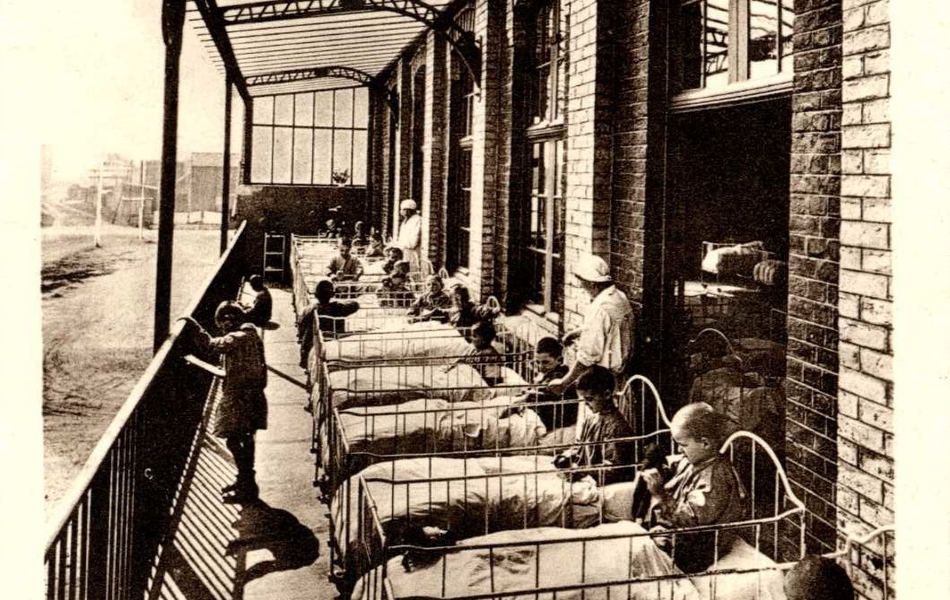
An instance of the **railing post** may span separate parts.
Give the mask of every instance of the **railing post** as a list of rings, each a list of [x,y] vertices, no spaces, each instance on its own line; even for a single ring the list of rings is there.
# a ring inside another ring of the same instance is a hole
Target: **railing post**
[[[110,534],[110,485],[111,457],[104,466],[96,475],[90,487],[89,501],[88,538],[88,550],[90,557],[87,579],[87,600],[93,600],[107,599],[108,583],[109,579],[107,571],[111,561]]]
[[[227,71],[226,76],[224,132],[222,195],[220,254],[224,253],[228,244],[228,230],[230,210],[229,198],[230,194],[231,166],[231,131],[232,109],[232,84],[230,71]]]
[[[161,171],[159,225],[156,276],[156,287],[153,350],[158,351],[169,332],[174,220],[176,185],[179,70],[185,9],[185,0],[164,0],[162,15],[163,34],[165,46],[164,116]]]

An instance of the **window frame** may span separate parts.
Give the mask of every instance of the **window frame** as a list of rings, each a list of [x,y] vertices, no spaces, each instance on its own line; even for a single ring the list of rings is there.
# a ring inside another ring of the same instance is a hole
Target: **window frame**
[[[750,50],[749,37],[752,30],[751,17],[751,0],[728,0],[727,49],[727,84],[716,87],[707,87],[705,81],[706,75],[704,67],[700,74],[701,86],[685,88],[683,83],[685,79],[684,46],[687,42],[684,37],[685,25],[682,16],[683,9],[690,5],[700,4],[703,22],[700,29],[705,36],[705,24],[707,0],[676,0],[670,26],[676,33],[669,38],[675,41],[670,51],[677,75],[673,94],[670,100],[670,110],[690,109],[706,104],[725,105],[762,98],[766,96],[786,94],[792,90],[793,64],[783,65],[783,59],[795,56],[793,47],[786,57],[782,43],[786,25],[782,18],[783,0],[776,0],[775,7],[778,16],[776,26],[776,74],[751,78]],[[794,11],[792,11],[792,22],[790,26],[794,28]],[[705,42],[701,55],[705,58]]]
[[[369,184],[369,90],[358,86],[350,87],[254,96],[245,131],[245,140],[248,150],[249,163],[246,170],[246,183],[252,185],[307,187],[347,187],[365,190]],[[309,177],[304,181],[298,181],[295,175],[297,134],[302,130],[310,133],[310,160]],[[255,178],[255,157],[254,140],[258,130],[268,130],[263,133],[270,137],[268,179]],[[317,156],[315,141],[318,131],[329,132],[329,179],[325,182],[314,182],[317,168]],[[336,172],[337,132],[349,132],[349,161],[347,166],[348,180],[345,184],[334,183],[333,176]],[[290,131],[288,171],[288,181],[275,181],[275,168],[277,161],[275,146],[279,131]],[[330,93],[330,125],[317,125],[317,95],[321,93]],[[349,126],[337,125],[337,95],[342,92],[350,92]],[[363,134],[363,183],[353,184],[357,159],[355,150],[357,134]],[[310,96],[310,124],[298,125],[297,101],[299,96]],[[278,98],[290,98],[290,124],[277,124],[277,112]],[[366,93],[366,120],[361,124],[356,123],[357,92]],[[270,116],[262,116],[258,102],[270,99]]]
[[[563,267],[565,249],[555,252],[558,238],[564,236],[566,221],[566,160],[567,133],[565,124],[566,102],[567,57],[565,16],[560,0],[547,0],[532,4],[525,15],[525,52],[529,74],[525,98],[527,125],[524,132],[525,157],[530,162],[531,170],[535,169],[535,148],[539,146],[544,163],[543,182],[536,186],[532,175],[524,193],[524,227],[520,246],[525,256],[530,259],[532,274],[537,255],[543,255],[543,286],[532,283],[524,301],[524,308],[556,324],[561,323],[559,310],[563,310],[564,287],[563,274],[555,287],[555,264],[559,259]],[[543,250],[535,245],[532,225],[533,201],[542,195],[545,200],[543,223],[545,235]],[[547,102],[542,115],[538,84],[541,78],[537,73],[542,69],[547,69]],[[538,63],[538,38],[541,34],[546,38],[544,62]],[[541,32],[538,28],[541,12],[549,14],[542,22],[547,26],[555,26],[554,31]],[[562,213],[558,220],[557,209]],[[559,222],[562,230],[556,229]]]
[[[448,227],[456,231],[456,235],[454,248],[446,252],[447,266],[465,275],[470,273],[472,238],[472,225],[471,221],[474,145],[473,131],[475,102],[480,95],[472,75],[455,49],[449,47],[450,74],[449,107],[449,152],[450,156],[449,185],[451,204],[447,206]],[[469,1],[460,8],[453,18],[462,31],[473,33],[475,21],[475,4]]]

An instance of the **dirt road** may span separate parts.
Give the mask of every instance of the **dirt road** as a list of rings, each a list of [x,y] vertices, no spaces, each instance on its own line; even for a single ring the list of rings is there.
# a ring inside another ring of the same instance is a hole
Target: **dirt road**
[[[155,232],[146,232],[146,241],[139,240],[135,228],[106,227],[101,248],[93,247],[91,228],[48,229],[43,232],[43,279],[42,285],[44,364],[44,438],[47,514],[67,490],[105,429],[147,366],[151,356],[156,249]],[[183,310],[207,275],[218,257],[218,231],[175,231],[172,295],[172,319]]]

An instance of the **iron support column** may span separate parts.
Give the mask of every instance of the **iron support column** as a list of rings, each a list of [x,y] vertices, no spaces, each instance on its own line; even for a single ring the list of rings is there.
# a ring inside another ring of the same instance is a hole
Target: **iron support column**
[[[232,83],[230,73],[226,73],[225,107],[223,175],[222,186],[221,227],[220,254],[224,253],[228,244],[228,232],[230,208],[229,202],[231,171],[231,132],[232,110]]]
[[[170,322],[170,307],[176,180],[178,110],[179,72],[185,5],[185,0],[163,0],[162,27],[165,46],[164,111],[160,193],[159,224],[157,258],[153,350],[158,351],[168,334]]]

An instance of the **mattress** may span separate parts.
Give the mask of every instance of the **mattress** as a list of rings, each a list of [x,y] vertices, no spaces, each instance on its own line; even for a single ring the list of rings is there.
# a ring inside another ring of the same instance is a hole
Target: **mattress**
[[[493,393],[479,373],[470,365],[460,364],[447,372],[439,365],[412,366],[400,365],[368,367],[341,370],[330,373],[329,382],[332,395],[331,406],[342,409],[363,406],[375,406],[391,404],[433,396],[432,390],[438,390],[437,396],[449,402],[482,401],[490,399]]]

